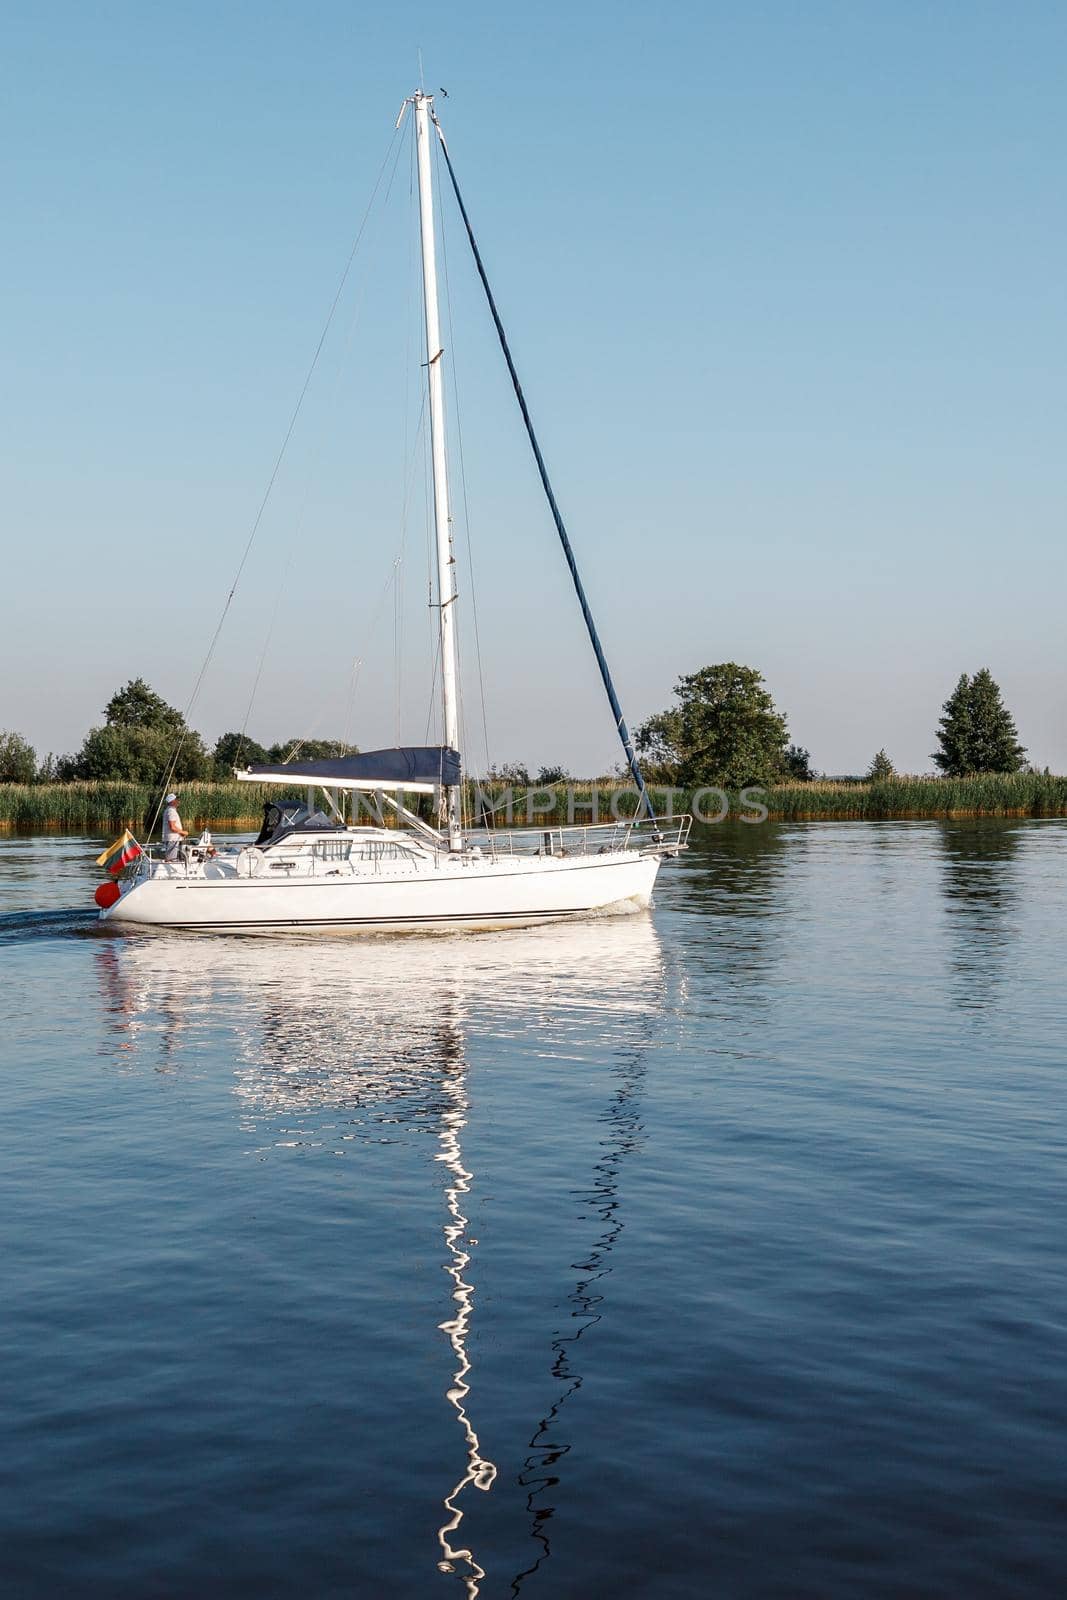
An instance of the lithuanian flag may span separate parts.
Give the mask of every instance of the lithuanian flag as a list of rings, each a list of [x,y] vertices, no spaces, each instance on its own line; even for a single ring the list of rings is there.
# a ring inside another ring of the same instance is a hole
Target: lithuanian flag
[[[111,875],[116,875],[126,866],[143,853],[132,833],[128,829],[97,858],[96,864],[102,867],[106,865]]]

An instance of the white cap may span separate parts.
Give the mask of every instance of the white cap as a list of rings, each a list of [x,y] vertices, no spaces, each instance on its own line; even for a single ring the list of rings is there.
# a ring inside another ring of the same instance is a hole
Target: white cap
[[[169,804],[177,800],[177,794],[174,792],[166,794],[164,803]]]

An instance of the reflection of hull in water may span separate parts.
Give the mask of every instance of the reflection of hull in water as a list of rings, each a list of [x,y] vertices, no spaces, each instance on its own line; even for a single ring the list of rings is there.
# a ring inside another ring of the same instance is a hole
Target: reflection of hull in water
[[[469,1018],[484,1032],[520,1033],[537,1023],[547,1034],[585,1024],[603,1034],[662,1005],[662,952],[652,919],[643,915],[427,941],[314,941],[278,936],[270,940],[205,941],[159,930],[151,939],[110,941],[97,952],[113,1029],[121,1033],[124,1052],[151,1051],[155,1043],[170,1057],[186,1047],[192,1053],[198,1029],[224,1018],[234,1034],[237,1095],[252,1109],[264,1111],[409,1100],[412,1115],[426,1115],[416,1086],[423,1083],[434,1105],[431,1083],[465,1055],[461,1024]]]

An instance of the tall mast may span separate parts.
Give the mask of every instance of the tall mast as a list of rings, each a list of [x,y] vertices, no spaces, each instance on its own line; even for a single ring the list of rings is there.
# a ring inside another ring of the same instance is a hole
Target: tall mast
[[[441,342],[435,252],[435,234],[430,151],[432,98],[420,90],[412,98],[415,116],[420,209],[420,221],[434,504],[434,519],[437,544],[444,743],[457,751],[459,742],[455,622],[455,566],[448,492],[443,374],[443,348]],[[463,848],[459,789],[451,785],[445,789],[450,850]]]

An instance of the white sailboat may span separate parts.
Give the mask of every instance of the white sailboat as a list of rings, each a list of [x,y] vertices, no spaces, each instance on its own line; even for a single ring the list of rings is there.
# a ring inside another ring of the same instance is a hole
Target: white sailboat
[[[260,838],[245,848],[184,847],[179,861],[162,861],[145,851],[124,871],[114,902],[101,907],[101,919],[113,924],[246,932],[481,930],[528,925],[607,911],[635,911],[648,907],[661,861],[687,847],[690,817],[655,818],[596,631],[430,95],[420,91],[404,102],[401,119],[410,105],[415,121],[437,578],[444,743],[440,746],[399,748],[332,759],[252,764],[234,772],[239,781],[305,789],[306,797],[268,805]],[[464,825],[459,737],[455,561],[452,544],[430,144],[436,135],[442,150],[637,792],[641,810],[633,820],[600,826],[542,828],[534,832],[475,831]],[[370,792],[390,807],[397,826],[354,826],[345,819],[342,796]],[[405,795],[438,794],[442,827],[431,827],[403,805]]]

